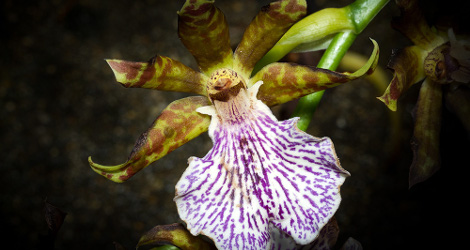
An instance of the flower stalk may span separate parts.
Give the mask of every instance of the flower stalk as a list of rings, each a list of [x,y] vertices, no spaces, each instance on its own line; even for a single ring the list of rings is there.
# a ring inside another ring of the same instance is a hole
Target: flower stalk
[[[294,25],[281,39],[258,63],[255,67],[254,73],[264,66],[280,59],[290,52],[305,52],[326,49],[317,67],[331,70],[335,70],[338,66],[342,58],[357,37],[367,26],[378,13],[390,0],[358,0],[353,3],[342,8],[327,8],[314,13],[303,19]],[[308,127],[315,111],[323,95],[323,90],[300,98],[298,105],[292,116],[301,118],[297,124],[298,128],[305,131]]]
[[[337,34],[325,52],[318,64],[317,67],[331,70],[335,70],[338,66],[341,60],[347,51],[354,41],[357,35],[350,31],[348,32],[344,32]],[[323,90],[300,98],[296,108],[293,114],[294,117],[300,117],[297,127],[305,132],[309,125],[315,111],[325,91]]]

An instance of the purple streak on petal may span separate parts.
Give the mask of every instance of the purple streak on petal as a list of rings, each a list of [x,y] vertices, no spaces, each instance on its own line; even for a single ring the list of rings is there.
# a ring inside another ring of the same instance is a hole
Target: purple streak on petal
[[[224,249],[264,249],[272,244],[271,227],[277,228],[294,239],[298,244],[306,244],[314,240],[322,226],[326,224],[338,207],[340,202],[339,188],[349,173],[341,168],[330,139],[313,137],[295,128],[298,118],[279,122],[261,101],[245,98],[246,103],[237,101],[220,104],[215,103],[217,112],[213,117],[208,131],[215,145],[203,158],[193,158],[177,185],[177,193],[175,198],[180,216],[186,222],[191,233],[195,235],[202,233],[213,239],[217,247]],[[241,90],[239,96],[247,94]],[[228,107],[218,105],[234,105]],[[227,113],[223,113],[224,107]]]

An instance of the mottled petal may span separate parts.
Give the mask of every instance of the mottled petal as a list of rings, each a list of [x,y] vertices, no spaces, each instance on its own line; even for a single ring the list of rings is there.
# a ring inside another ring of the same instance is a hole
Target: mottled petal
[[[400,9],[401,13],[400,17],[392,21],[392,26],[401,32],[407,37],[416,45],[428,51],[447,41],[443,37],[438,35],[431,29],[426,20],[419,6],[419,1],[415,0],[397,0],[396,3]]]
[[[113,71],[117,81],[127,88],[144,88],[171,91],[188,92],[202,95],[206,95],[206,89],[205,85],[207,81],[207,77],[199,72],[192,69],[177,61],[167,57],[161,56],[156,56],[148,62],[134,62],[121,60],[111,59],[107,61]]]
[[[366,74],[372,73],[376,66],[378,61],[379,50],[376,42],[372,40],[374,44],[374,51],[366,64],[356,72],[352,73],[341,73],[319,68],[288,63],[273,63],[260,70],[249,82],[256,82],[261,80],[265,83],[262,85],[257,97],[269,106],[284,103],[288,101],[293,100],[314,92],[337,86],[341,84],[358,78]]]
[[[241,89],[236,97],[225,102],[214,101],[214,106],[203,108],[199,111],[213,115],[208,132],[215,145],[204,158],[190,157],[188,167],[177,184],[175,199],[180,217],[187,223],[188,230],[194,235],[203,234],[211,238],[219,249],[264,249],[271,244],[270,223],[292,237],[297,244],[310,244],[318,235],[321,229],[330,219],[338,208],[341,198],[338,190],[349,173],[341,167],[330,138],[316,138],[296,128],[297,118],[279,122],[266,105],[255,98],[261,81],[249,89]]]
[[[415,116],[415,123],[412,141],[412,146],[414,155],[412,164],[410,168],[410,187],[417,183],[424,181],[434,174],[440,167],[439,138],[441,125],[442,93],[441,85],[432,81],[427,78],[423,83],[420,91],[414,116]]]
[[[113,166],[105,166],[94,163],[89,157],[90,165],[94,171],[115,182],[124,182],[136,173],[180,146],[200,135],[207,130],[210,122],[210,117],[196,112],[197,108],[208,105],[209,103],[208,99],[204,97],[188,97],[173,102],[165,109],[146,132],[142,134],[135,144],[134,148],[126,162],[122,164]]]
[[[427,54],[428,53],[417,46],[410,46],[403,49],[393,51],[392,56],[387,66],[394,71],[394,77],[383,95],[377,99],[381,100],[391,111],[396,111],[397,107],[397,101],[401,94],[405,91],[412,85],[420,81],[425,77],[423,65]]]
[[[214,6],[214,1],[206,0],[187,0],[179,12],[178,27],[178,33],[182,42],[195,58],[202,72],[210,75],[213,70],[226,67],[231,69],[233,60],[233,53],[230,44],[228,25],[224,15],[219,9]]]
[[[248,79],[255,65],[274,45],[291,26],[306,14],[306,0],[280,0],[272,3],[264,7],[252,21],[245,31],[243,37],[234,54],[234,69]]]
[[[162,225],[156,226],[150,230],[144,235],[140,239],[137,245],[136,249],[143,246],[153,246],[166,245],[170,244],[176,246],[180,249],[185,250],[197,249],[202,250],[206,250],[215,249],[215,247],[202,239],[202,238],[197,237],[190,234],[183,225],[179,223],[167,225]]]

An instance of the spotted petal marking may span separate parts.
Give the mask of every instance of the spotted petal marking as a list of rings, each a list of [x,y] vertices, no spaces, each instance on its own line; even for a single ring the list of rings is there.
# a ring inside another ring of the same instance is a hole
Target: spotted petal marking
[[[396,111],[397,107],[397,101],[401,95],[403,93],[414,84],[424,79],[425,75],[423,67],[424,60],[427,54],[424,50],[417,46],[410,46],[399,50],[394,50],[391,59],[388,64],[387,67],[394,71],[394,75],[392,80],[383,95],[377,98],[381,101],[392,111]]]
[[[214,144],[212,149],[202,158],[193,157],[189,159],[189,165],[176,186],[176,195],[175,199],[180,217],[187,223],[187,227],[193,235],[203,234],[211,238],[219,249],[264,249],[271,244],[270,227],[273,225],[291,237],[299,244],[308,244],[318,236],[320,230],[334,214],[340,203],[339,188],[350,173],[341,168],[330,138],[317,138],[301,131],[296,126],[297,118],[279,122],[266,105],[255,97],[262,82],[258,82],[251,89],[241,89],[238,95],[226,102],[214,101],[214,105],[198,109],[202,113],[210,114],[212,118],[209,132]]]
[[[301,97],[314,92],[334,87],[353,80],[373,72],[377,65],[379,56],[379,48],[377,42],[371,39],[374,45],[374,49],[368,61],[358,70],[352,73],[341,73],[324,69],[288,63],[273,63],[266,66],[256,73],[250,81],[255,82],[261,80],[265,83],[259,89],[258,98],[263,101],[266,105],[271,106],[284,103]]]
[[[198,96],[185,98],[172,102],[162,112],[149,129],[140,136],[135,145],[127,161],[121,164],[112,166],[107,166],[94,163],[89,156],[89,163],[94,171],[111,180],[119,183],[127,180],[141,170],[149,165],[182,145],[198,136],[207,130],[210,123],[210,118],[197,112],[196,109],[202,106],[206,106],[209,102],[206,97]]]
[[[106,60],[112,69],[117,81],[127,88],[141,88],[154,89],[168,91],[188,92],[202,95],[206,95],[206,90],[205,85],[207,78],[205,75],[190,68],[178,61],[164,56],[156,56],[147,62],[136,62],[113,59]]]
[[[276,1],[264,7],[252,21],[245,31],[243,37],[234,54],[234,66],[238,72],[242,74],[245,78],[249,78],[252,71],[255,65],[274,45],[293,24],[306,15],[306,0],[288,0],[286,1]]]
[[[182,42],[195,58],[202,72],[210,75],[213,70],[223,67],[231,67],[233,62],[233,54],[230,43],[228,24],[224,15],[214,4],[214,0],[193,0],[186,1],[182,8],[178,13],[179,17],[178,22],[178,33]]]

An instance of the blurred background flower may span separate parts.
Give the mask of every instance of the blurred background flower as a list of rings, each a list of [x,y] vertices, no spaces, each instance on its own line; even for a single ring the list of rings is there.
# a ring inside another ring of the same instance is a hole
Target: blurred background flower
[[[467,34],[466,40],[457,40],[452,28],[457,28],[461,32],[458,20],[450,20],[439,27],[430,26],[426,20],[421,8],[426,3],[420,3],[416,0],[397,0],[396,2],[401,11],[401,16],[392,22],[393,27],[401,32],[415,44],[393,51],[388,67],[394,72],[394,77],[383,95],[378,99],[384,102],[392,111],[396,111],[398,99],[413,85],[422,82],[417,102],[413,112],[413,117],[415,122],[412,139],[413,160],[410,168],[409,187],[426,180],[439,170],[441,163],[440,147],[441,140],[440,135],[441,131],[443,102],[451,103],[450,111],[456,115],[466,128],[467,132],[462,134],[463,137],[470,135],[470,128],[468,122],[470,115],[470,97],[470,45]],[[450,146],[456,148],[455,144]]]

